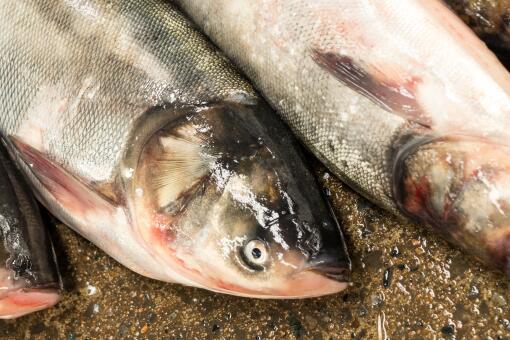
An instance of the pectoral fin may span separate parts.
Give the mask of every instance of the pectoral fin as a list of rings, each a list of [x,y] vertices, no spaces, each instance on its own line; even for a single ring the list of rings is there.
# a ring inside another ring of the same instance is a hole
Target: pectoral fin
[[[387,72],[392,67],[376,67],[374,66],[370,69],[352,59],[351,57],[331,52],[326,52],[314,49],[312,51],[312,59],[322,68],[328,72],[344,84],[353,90],[368,98],[384,109],[397,114],[405,118],[415,122],[423,126],[430,126],[430,120],[424,115],[415,95],[416,87],[420,80],[411,77],[397,76],[396,72]]]
[[[86,222],[91,212],[99,213],[113,214],[115,207],[105,199],[87,186],[81,181],[68,172],[63,168],[52,161],[40,151],[25,143],[17,137],[11,135],[10,140],[13,144],[21,157],[31,170],[34,176],[39,180],[42,185],[61,206],[68,213]]]

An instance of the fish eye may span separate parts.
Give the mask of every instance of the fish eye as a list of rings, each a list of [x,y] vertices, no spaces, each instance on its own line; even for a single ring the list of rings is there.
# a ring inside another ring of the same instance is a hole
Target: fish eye
[[[268,261],[269,258],[266,244],[263,241],[255,239],[250,241],[243,247],[242,252],[243,258],[247,265],[251,268],[255,270],[263,270],[265,265]]]

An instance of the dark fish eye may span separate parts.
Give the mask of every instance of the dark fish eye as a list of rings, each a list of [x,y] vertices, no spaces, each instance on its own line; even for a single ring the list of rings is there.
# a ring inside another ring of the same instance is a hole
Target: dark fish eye
[[[253,248],[252,251],[252,255],[255,259],[259,259],[262,255],[262,251],[258,248]]]
[[[243,248],[241,252],[242,257],[244,261],[251,269],[258,270],[263,270],[269,259],[267,247],[265,243],[260,240],[256,239],[248,242]]]

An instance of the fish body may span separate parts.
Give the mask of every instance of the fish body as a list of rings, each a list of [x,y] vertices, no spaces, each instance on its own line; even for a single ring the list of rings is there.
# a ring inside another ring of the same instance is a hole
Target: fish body
[[[302,140],[333,172],[359,192],[379,205],[400,215],[405,215],[431,227],[454,243],[488,263],[510,273],[510,199],[508,150],[510,125],[510,75],[486,47],[440,0],[357,0],[329,1],[288,0],[282,1],[176,0],[179,5],[246,74]]]
[[[446,3],[480,36],[496,54],[507,68],[510,67],[510,1],[506,0],[445,0]]]
[[[41,218],[36,201],[33,197],[28,186],[10,159],[4,146],[0,142],[0,318],[15,318],[39,310],[50,307],[58,302],[60,295],[61,282],[51,242]]]
[[[285,126],[224,57],[171,5],[162,1],[76,1],[62,0],[45,3],[29,1],[4,1],[0,5],[0,73],[2,113],[0,117],[0,129],[40,199],[56,216],[126,266],[139,273],[153,278],[237,295],[261,297],[307,297],[337,292],[345,287],[350,264],[339,228],[306,163],[297,143]]]

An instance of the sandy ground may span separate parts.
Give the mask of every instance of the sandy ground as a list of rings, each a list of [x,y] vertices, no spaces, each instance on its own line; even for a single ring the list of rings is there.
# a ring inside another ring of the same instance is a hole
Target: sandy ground
[[[322,170],[317,171],[345,231],[354,264],[351,287],[339,294],[322,298],[297,301],[260,301],[221,295],[197,289],[159,282],[142,277],[124,268],[97,248],[61,224],[53,229],[65,284],[65,291],[61,302],[54,308],[12,321],[0,321],[0,339],[45,338],[85,339],[90,338],[229,338],[248,339],[285,338],[342,339],[429,338],[510,339],[510,281],[500,274],[487,270],[473,259],[457,251],[434,235],[411,224],[396,219],[357,196]]]

